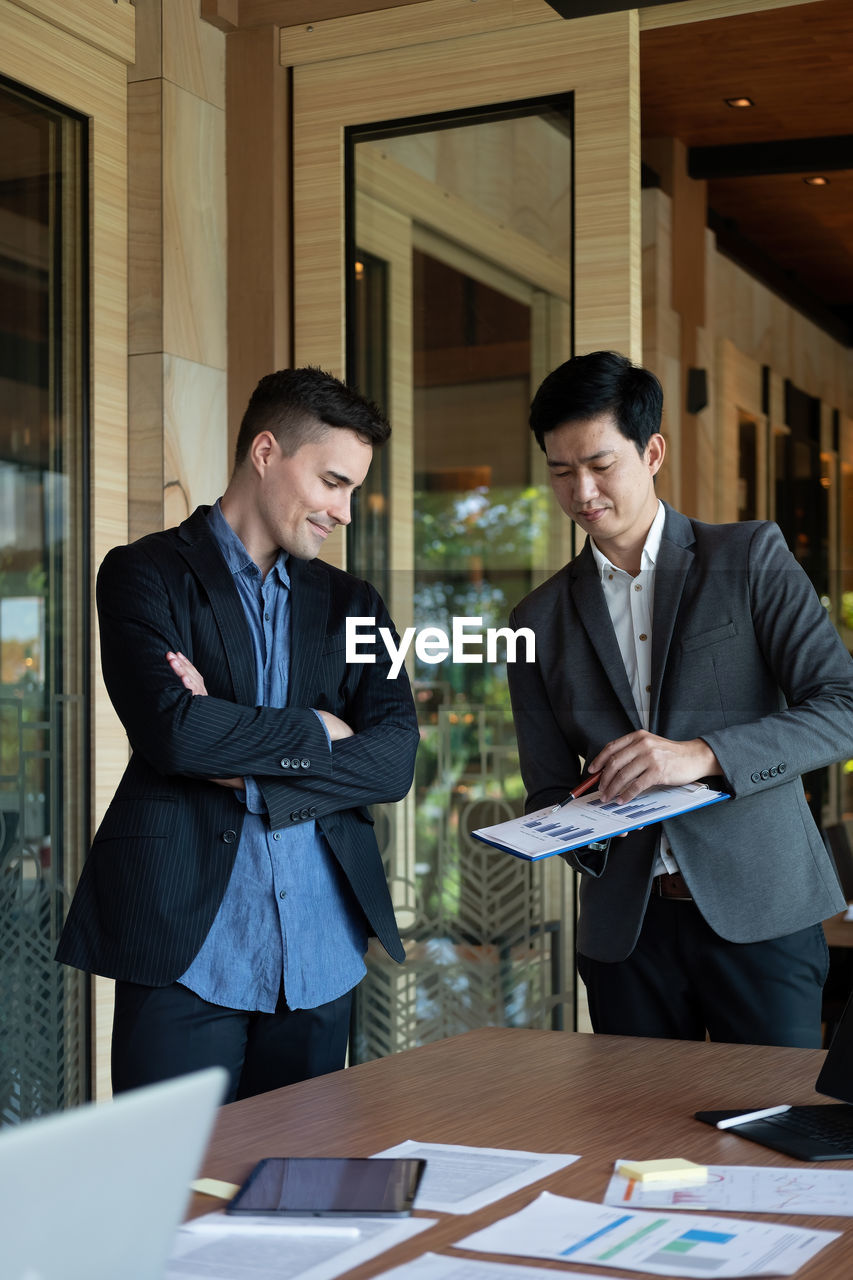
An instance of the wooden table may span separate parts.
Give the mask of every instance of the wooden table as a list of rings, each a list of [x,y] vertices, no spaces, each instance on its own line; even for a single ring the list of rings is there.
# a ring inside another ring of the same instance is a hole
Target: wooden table
[[[377,1275],[426,1251],[442,1251],[455,1240],[526,1205],[546,1187],[555,1193],[601,1202],[616,1157],[647,1159],[676,1155],[707,1164],[794,1165],[798,1162],[692,1119],[694,1110],[822,1101],[812,1088],[824,1057],[823,1051],[596,1036],[574,1033],[486,1028],[223,1107],[201,1174],[237,1183],[261,1157],[287,1155],[369,1155],[405,1139],[578,1154],[583,1157],[567,1169],[469,1216],[440,1215],[438,1226],[346,1274],[351,1280]],[[844,1234],[796,1274],[804,1280],[850,1280],[853,1275],[853,1219],[760,1215],[772,1221],[841,1230]],[[191,1215],[211,1211],[211,1200],[195,1195]],[[608,1267],[604,1274],[640,1275]],[[828,1166],[853,1169],[853,1160]],[[565,1266],[568,1277],[579,1268]]]

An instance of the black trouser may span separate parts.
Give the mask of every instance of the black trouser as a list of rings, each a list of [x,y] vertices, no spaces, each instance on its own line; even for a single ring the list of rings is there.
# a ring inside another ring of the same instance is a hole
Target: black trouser
[[[578,954],[578,971],[586,986],[593,1029],[599,1033],[700,1040],[708,1034],[715,1041],[808,1047],[821,1047],[821,996],[828,969],[828,950],[821,924],[768,941],[741,944],[725,941],[709,927],[692,900],[679,901],[651,897],[636,948],[623,962],[605,963]]]
[[[348,1040],[352,992],[312,1010],[289,1010],[282,997],[275,1013],[245,1012],[209,1003],[179,983],[164,987],[151,987],[116,981],[112,1049],[112,1085],[116,1093],[213,1065],[223,1065],[232,1077],[226,1101],[248,1097],[344,1067]]]

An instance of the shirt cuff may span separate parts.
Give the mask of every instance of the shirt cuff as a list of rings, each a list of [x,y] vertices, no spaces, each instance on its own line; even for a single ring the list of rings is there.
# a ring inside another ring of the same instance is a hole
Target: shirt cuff
[[[319,721],[322,726],[327,739],[327,741],[330,751],[332,747],[332,740],[327,726],[320,712],[312,708]]]
[[[245,792],[245,804],[248,812],[263,815],[267,815],[267,806],[259,787],[252,776],[244,776]]]

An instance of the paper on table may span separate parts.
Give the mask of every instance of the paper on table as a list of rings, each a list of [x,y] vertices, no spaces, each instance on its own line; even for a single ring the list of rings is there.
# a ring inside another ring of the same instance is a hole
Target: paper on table
[[[765,1212],[853,1217],[853,1171],[745,1166],[708,1166],[708,1178],[704,1184],[688,1186],[665,1186],[639,1183],[614,1172],[605,1194],[604,1203],[613,1206],[630,1205],[632,1209],[663,1208],[749,1212]]]
[[[539,859],[597,842],[713,804],[730,799],[727,793],[711,789],[704,784],[693,783],[682,786],[651,788],[627,804],[603,803],[597,790],[561,806],[547,806],[521,817],[472,831],[474,838],[527,860]]]
[[[566,1280],[569,1274],[564,1270],[476,1260],[426,1253],[415,1260],[380,1274],[382,1280],[546,1280],[550,1278]],[[594,1273],[571,1271],[571,1280],[608,1280],[601,1272]]]
[[[577,1155],[539,1153],[516,1150],[406,1141],[373,1155],[377,1157],[426,1158],[427,1165],[416,1196],[415,1207],[420,1210],[467,1214],[484,1207],[569,1165],[578,1159]]]
[[[750,1275],[791,1275],[841,1233],[772,1224],[744,1219],[682,1214],[672,1215],[611,1208],[544,1192],[534,1202],[519,1212],[454,1243],[456,1247],[484,1252],[537,1257],[586,1265],[607,1265],[664,1276],[713,1277],[717,1280]]]
[[[214,1213],[192,1221],[180,1228],[164,1276],[166,1280],[330,1280],[431,1227],[438,1220],[423,1218],[354,1218],[321,1220],[316,1217],[242,1217],[238,1220],[223,1213]],[[289,1233],[288,1229],[301,1225],[316,1228],[321,1221],[329,1223],[330,1235],[301,1235]],[[340,1223],[359,1230],[359,1238],[330,1234]]]

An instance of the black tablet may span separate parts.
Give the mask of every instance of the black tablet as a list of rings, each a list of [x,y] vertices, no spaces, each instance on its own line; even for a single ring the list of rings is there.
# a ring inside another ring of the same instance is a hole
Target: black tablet
[[[411,1212],[416,1192],[426,1164],[424,1159],[395,1158],[279,1157],[262,1159],[253,1169],[235,1197],[226,1207],[226,1212],[236,1214],[346,1216],[406,1215]]]

